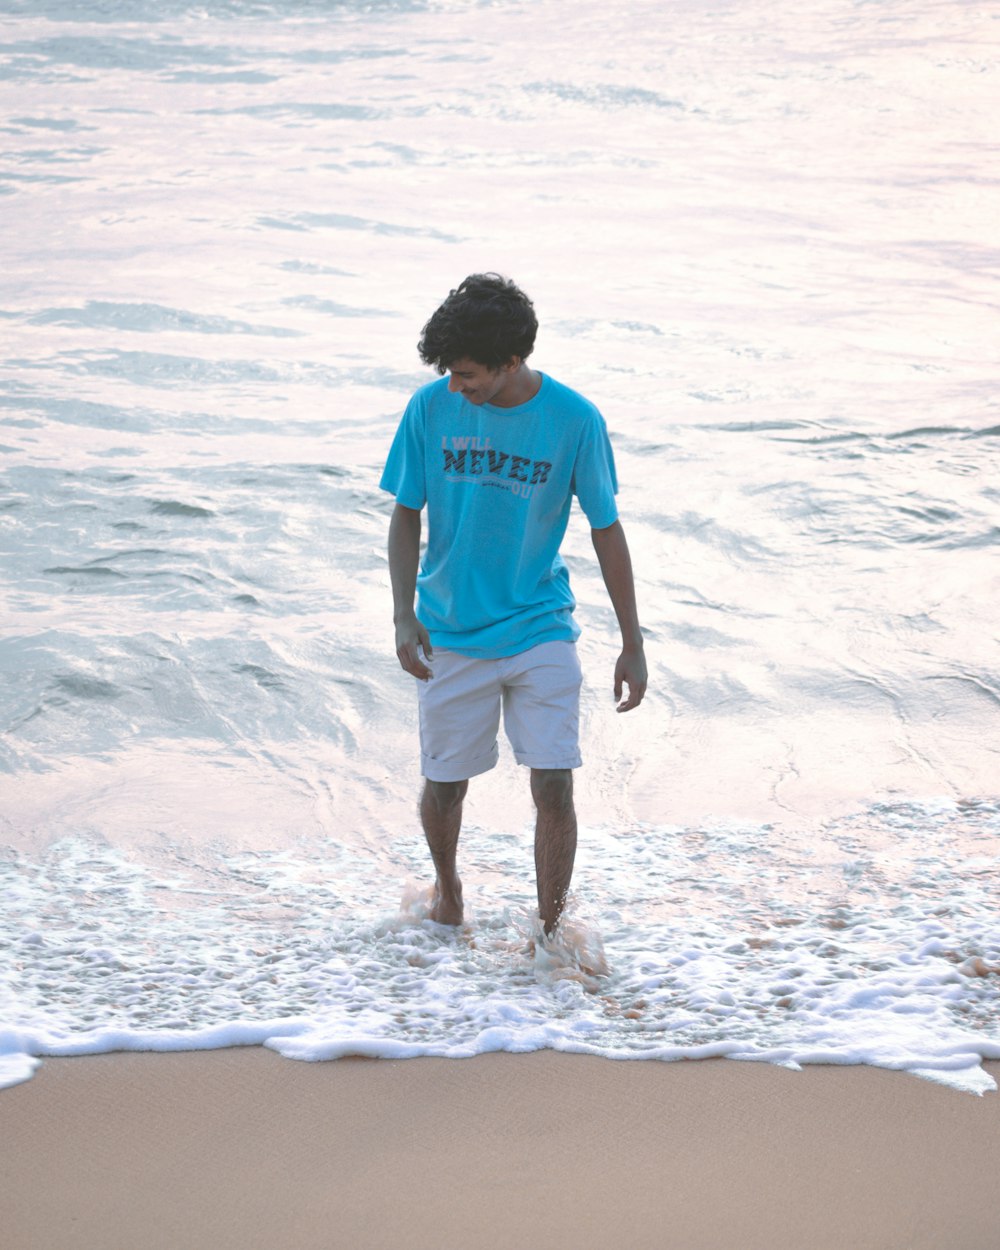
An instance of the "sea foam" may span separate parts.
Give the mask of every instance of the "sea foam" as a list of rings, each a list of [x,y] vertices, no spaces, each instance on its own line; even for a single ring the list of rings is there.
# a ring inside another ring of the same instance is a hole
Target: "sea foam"
[[[986,857],[951,863],[954,839],[961,834],[969,847],[996,836],[1000,811],[983,804],[977,814],[938,803],[860,814],[857,821],[905,835],[865,877],[852,857],[818,869],[813,856],[782,853],[783,897],[769,897],[766,883],[774,861],[773,833],[765,827],[584,829],[575,896],[555,941],[543,939],[530,903],[524,838],[495,840],[483,829],[467,831],[471,854],[491,848],[507,883],[469,882],[469,915],[457,930],[425,919],[423,887],[402,881],[402,903],[380,909],[371,902],[372,863],[343,845],[259,853],[220,853],[212,868],[212,885],[177,861],[157,872],[114,849],[80,839],[63,841],[39,859],[9,854],[2,863],[6,908],[0,936],[4,965],[4,1080],[25,1080],[35,1057],[121,1050],[169,1050],[264,1044],[290,1058],[468,1056],[489,1051],[521,1052],[544,1048],[624,1059],[676,1059],[718,1056],[783,1064],[858,1063],[911,1071],[977,1093],[993,1086],[980,1061],[1000,1057],[1000,934]],[[847,822],[824,830],[827,849],[854,836]],[[407,851],[418,870],[424,853],[415,838]],[[906,865],[900,844],[920,849]]]

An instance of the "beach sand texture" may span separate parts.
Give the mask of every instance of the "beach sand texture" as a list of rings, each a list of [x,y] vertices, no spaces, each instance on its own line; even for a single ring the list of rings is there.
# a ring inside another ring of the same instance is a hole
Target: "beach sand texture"
[[[464,1061],[429,1059],[293,1064],[257,1047],[195,1054],[122,1054],[48,1061],[32,1081],[3,1092],[0,1218],[5,1250],[184,1250],[278,1247],[300,1250],[457,1250],[467,1248],[685,1250],[993,1250],[1000,1242],[1000,1214],[995,1199],[995,1163],[1000,1147],[1000,1099],[964,1094],[903,1074],[863,1067],[812,1067],[796,1073],[770,1065],[726,1062],[626,1063],[552,1053],[483,1055]]]

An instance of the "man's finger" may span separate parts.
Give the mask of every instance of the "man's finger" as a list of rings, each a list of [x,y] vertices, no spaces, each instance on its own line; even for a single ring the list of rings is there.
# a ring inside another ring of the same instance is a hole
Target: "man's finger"
[[[432,675],[431,670],[422,662],[415,647],[406,645],[397,649],[397,656],[401,666],[408,673],[421,680],[428,680]]]
[[[433,671],[424,661],[433,661],[433,650],[428,633],[423,631],[417,647],[416,656],[417,674],[421,680],[429,680],[433,675]]]
[[[645,694],[647,684],[645,680],[639,681],[632,681],[626,676],[624,680],[628,687],[628,696],[624,701],[620,701],[616,709],[619,712],[626,712],[635,708],[641,703]],[[618,694],[620,695],[621,685],[619,684]]]

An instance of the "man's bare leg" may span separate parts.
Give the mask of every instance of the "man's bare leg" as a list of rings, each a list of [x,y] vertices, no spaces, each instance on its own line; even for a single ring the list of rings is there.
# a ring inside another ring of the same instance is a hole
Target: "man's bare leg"
[[[577,824],[573,799],[573,779],[571,770],[553,770],[531,769],[531,793],[536,806],[535,857],[539,913],[546,934],[551,935],[562,912],[572,877],[577,839]]]
[[[460,925],[463,917],[462,886],[456,871],[456,852],[461,823],[463,801],[468,788],[468,781],[442,782],[426,780],[420,803],[421,821],[437,874],[433,902],[428,917],[441,924]]]

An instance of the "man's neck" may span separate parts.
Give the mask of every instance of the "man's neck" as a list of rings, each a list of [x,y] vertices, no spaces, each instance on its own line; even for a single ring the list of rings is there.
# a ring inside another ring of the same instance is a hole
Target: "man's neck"
[[[535,371],[522,361],[516,371],[512,371],[508,381],[501,393],[492,400],[494,407],[511,408],[526,403],[538,393],[542,380],[541,374]]]

